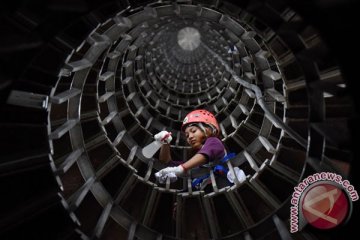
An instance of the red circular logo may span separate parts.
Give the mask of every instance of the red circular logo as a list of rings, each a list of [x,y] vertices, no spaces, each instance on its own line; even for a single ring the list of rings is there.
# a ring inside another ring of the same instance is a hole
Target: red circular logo
[[[334,185],[325,183],[319,183],[312,187],[306,192],[304,196],[301,204],[303,215],[307,222],[313,226],[320,229],[328,229],[333,228],[337,226],[343,222],[348,215],[349,209],[349,204],[347,195],[338,187]]]

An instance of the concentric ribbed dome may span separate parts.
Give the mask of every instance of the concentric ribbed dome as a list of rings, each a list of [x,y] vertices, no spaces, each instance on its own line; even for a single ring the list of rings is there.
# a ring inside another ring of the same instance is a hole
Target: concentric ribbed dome
[[[56,78],[49,93],[30,98],[26,91],[17,91],[9,98],[11,104],[34,108],[46,103],[47,117],[47,133],[52,171],[60,188],[59,197],[82,238],[113,239],[289,239],[289,200],[295,187],[305,174],[322,170],[337,172],[345,177],[349,173],[338,161],[348,160],[349,152],[339,149],[330,133],[331,124],[343,127],[351,109],[351,101],[340,92],[346,85],[339,67],[316,29],[304,21],[299,14],[280,1],[273,3],[234,3],[219,1],[159,1],[140,6],[118,7],[117,13],[93,21],[83,21],[84,40],[75,44],[65,35],[71,28],[66,29],[47,45],[46,53],[59,52],[63,55],[56,70]],[[212,171],[206,168],[192,170],[190,174],[174,183],[159,184],[153,174],[165,166],[159,162],[157,153],[152,159],[145,158],[140,150],[153,141],[153,135],[162,130],[172,131],[171,149],[175,160],[187,160],[192,153],[180,128],[186,114],[197,108],[210,110],[215,115],[219,123],[222,141],[235,156],[227,163],[230,170],[239,166],[248,177],[244,182],[235,181],[233,186],[220,189],[214,181],[211,193],[191,189],[192,179]],[[44,55],[39,54],[26,71],[23,75],[44,81],[47,70],[36,65],[45,62]],[[308,231],[297,234],[298,239],[308,239]],[[16,99],[33,99],[28,105]]]

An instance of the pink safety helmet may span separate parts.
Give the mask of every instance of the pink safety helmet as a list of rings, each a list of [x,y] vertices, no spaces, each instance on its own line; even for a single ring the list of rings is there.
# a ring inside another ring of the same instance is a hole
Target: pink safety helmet
[[[194,123],[203,123],[209,125],[210,125],[216,129],[216,135],[219,135],[220,131],[219,125],[215,117],[212,113],[208,111],[203,109],[198,109],[200,110],[195,110],[187,114],[183,121],[181,128],[182,131],[185,131],[186,128],[189,124]]]

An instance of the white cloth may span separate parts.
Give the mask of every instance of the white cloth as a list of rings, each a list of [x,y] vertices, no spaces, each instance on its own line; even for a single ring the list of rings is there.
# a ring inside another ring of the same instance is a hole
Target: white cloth
[[[162,144],[168,144],[170,143],[172,139],[171,132],[163,131],[160,132],[155,135],[154,134],[154,139]]]
[[[174,167],[168,167],[161,170],[155,173],[155,176],[156,178],[161,184],[166,183],[167,178],[170,178],[170,182],[174,182],[176,181],[178,176],[181,176],[184,172],[184,170],[182,166],[178,166]]]
[[[246,176],[244,172],[239,167],[235,167],[234,170],[235,174],[237,178],[240,183],[246,180]],[[227,179],[232,183],[234,183],[235,177],[233,173],[229,170],[227,174]]]

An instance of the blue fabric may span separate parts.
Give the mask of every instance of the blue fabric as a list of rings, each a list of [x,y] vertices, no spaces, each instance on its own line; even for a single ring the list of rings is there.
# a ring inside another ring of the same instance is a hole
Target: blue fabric
[[[217,175],[226,175],[228,171],[228,169],[221,165],[216,165],[213,169],[214,174]]]
[[[225,155],[221,161],[221,163],[225,163],[236,156],[236,154],[234,153],[227,153],[229,154]]]
[[[205,174],[207,175],[204,175],[198,178],[193,179],[192,183],[192,187],[195,188],[200,189],[200,186],[203,181],[209,178],[210,174]]]

